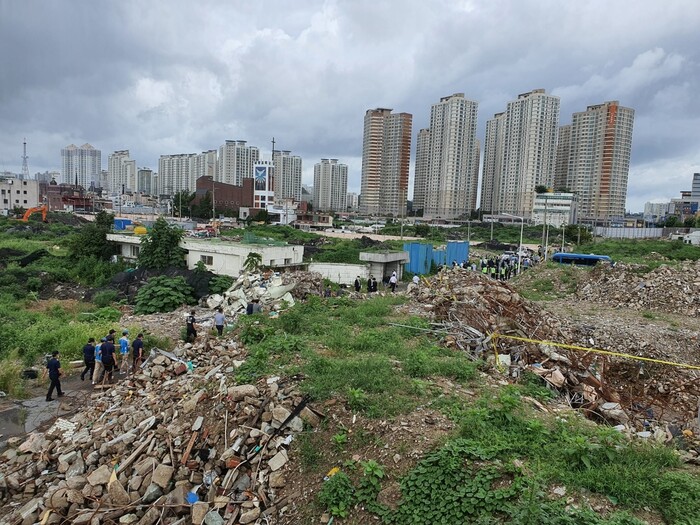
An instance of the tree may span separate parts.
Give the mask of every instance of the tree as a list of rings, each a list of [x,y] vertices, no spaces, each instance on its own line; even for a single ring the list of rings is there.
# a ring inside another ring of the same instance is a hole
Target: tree
[[[200,200],[198,204],[191,206],[191,216],[202,218],[207,218],[211,216],[212,212],[212,199],[211,192],[207,191],[204,197]]]
[[[262,264],[262,255],[256,252],[249,252],[249,253],[245,260],[243,267],[245,271],[251,272],[255,272]]]
[[[673,227],[680,226],[681,222],[679,218],[676,216],[668,216],[665,222],[665,227]]]
[[[186,263],[184,258],[186,251],[178,245],[184,234],[183,230],[176,226],[171,226],[163,217],[159,217],[152,228],[141,240],[140,252],[138,257],[139,265],[151,269],[161,270],[171,267],[185,267]]]
[[[415,225],[415,235],[419,237],[427,237],[430,233],[430,226],[426,224],[419,224]]]
[[[683,225],[690,228],[695,227],[696,220],[694,216],[690,216],[692,217],[688,217],[684,220]]]
[[[253,220],[257,222],[262,222],[266,224],[270,224],[270,219],[268,211],[265,209],[261,209],[255,216]]]
[[[535,192],[538,194],[542,194],[547,193],[549,192],[549,188],[545,185],[537,185],[535,189]]]
[[[108,260],[117,253],[117,249],[116,245],[107,240],[107,234],[111,232],[114,216],[103,210],[98,213],[94,222],[83,225],[80,229],[78,233],[69,238],[66,242],[70,256],[75,260],[84,258],[93,257],[100,260]]]
[[[190,203],[194,200],[195,196],[194,192],[190,193],[188,190],[183,190],[176,193],[173,197],[173,206],[175,213],[175,215],[179,217],[190,216],[191,212],[191,208]]]

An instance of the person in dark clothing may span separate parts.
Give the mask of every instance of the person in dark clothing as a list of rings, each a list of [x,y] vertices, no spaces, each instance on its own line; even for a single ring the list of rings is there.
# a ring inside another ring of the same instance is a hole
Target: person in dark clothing
[[[113,373],[116,367],[115,348],[113,335],[109,335],[101,346],[102,362],[109,381],[113,382]]]
[[[360,292],[361,288],[361,285],[360,276],[357,276],[354,282],[354,287],[356,292]]]
[[[372,276],[370,276],[367,281],[367,292],[370,293],[373,291],[372,282]]]
[[[372,280],[372,292],[375,292],[375,294],[378,290],[378,285],[377,281],[375,277],[373,277]]]
[[[60,355],[58,351],[52,352],[52,358],[47,363],[48,376],[50,380],[50,384],[45,401],[53,401],[52,395],[55,388],[58,397],[65,395],[61,388],[60,377],[62,375],[60,362],[59,359]]]
[[[94,344],[95,340],[94,338],[89,338],[88,342],[83,348],[83,353],[85,368],[80,377],[82,382],[85,377],[88,373],[91,381],[93,376],[95,365],[95,348]]]
[[[133,368],[135,374],[138,366],[139,367],[143,361],[143,349],[144,345],[143,340],[143,334],[139,333],[136,338],[132,343],[132,350]]]
[[[187,316],[186,322],[186,326],[187,342],[194,342],[197,336],[197,327],[195,315],[195,310],[191,310],[190,315]]]

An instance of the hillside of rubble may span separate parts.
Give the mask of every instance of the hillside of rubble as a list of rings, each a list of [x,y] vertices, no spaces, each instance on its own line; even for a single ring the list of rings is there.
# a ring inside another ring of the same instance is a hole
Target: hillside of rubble
[[[643,312],[588,300],[565,308],[559,299],[535,304],[516,291],[517,282],[503,283],[460,269],[443,272],[397,294],[380,293],[371,298],[351,292],[323,298],[318,276],[301,272],[281,278],[247,273],[222,294],[208,297],[195,310],[203,330],[197,342],[155,349],[136,373],[96,388],[85,405],[26,436],[12,438],[0,458],[0,523],[99,523],[176,524],[265,523],[499,523],[688,524],[700,515],[699,451],[697,414],[700,328],[695,320],[673,326],[673,319],[651,319]],[[169,314],[125,315],[120,324],[143,329],[162,341],[180,332],[188,306]],[[222,306],[231,320],[222,338],[210,334],[212,308]],[[259,298],[264,314],[245,316],[240,312],[250,298]],[[581,278],[592,282],[599,277],[596,269]]]

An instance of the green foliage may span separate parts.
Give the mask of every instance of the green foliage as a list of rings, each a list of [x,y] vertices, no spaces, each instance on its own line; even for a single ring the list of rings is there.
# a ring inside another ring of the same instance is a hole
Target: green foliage
[[[140,289],[136,297],[136,308],[135,312],[138,314],[146,314],[172,311],[185,304],[193,304],[192,288],[188,286],[184,278],[179,276],[171,278],[166,276],[157,276],[149,279],[145,285]]]
[[[347,517],[349,510],[353,504],[354,496],[354,488],[350,479],[344,472],[338,472],[326,481],[318,495],[318,499],[330,512],[333,516],[342,517]]]
[[[221,294],[228,290],[232,286],[234,282],[233,278],[227,275],[215,275],[209,282],[209,290],[211,294]]]
[[[109,289],[98,292],[93,296],[92,302],[97,306],[101,308],[109,306],[117,300],[117,291]]]
[[[191,215],[191,203],[194,199],[196,194],[194,192],[190,192],[186,190],[181,190],[173,195],[173,206],[174,212],[177,217],[187,217]]]
[[[0,390],[15,398],[22,398],[26,396],[27,392],[27,385],[25,380],[21,379],[21,373],[24,367],[16,352],[12,352],[11,354],[4,357],[0,369]]]
[[[95,222],[82,225],[78,232],[67,239],[66,244],[69,251],[69,256],[74,260],[88,258],[107,261],[117,253],[117,247],[114,243],[107,241],[107,234],[111,232],[113,221],[113,215],[101,210],[96,217]]]
[[[141,245],[138,259],[139,265],[150,269],[163,270],[169,267],[185,267],[185,250],[178,245],[184,235],[184,231],[176,226],[168,224],[164,217],[159,217],[149,232],[141,238]]]
[[[655,252],[673,261],[688,260],[694,261],[700,259],[700,247],[686,244],[681,240],[642,240],[638,239],[630,240],[614,239],[616,240],[606,240],[580,246],[577,250],[583,253],[593,253],[610,256],[615,261],[634,263],[646,263],[650,253]]]
[[[256,252],[252,251],[248,253],[243,265],[244,270],[249,272],[253,272],[257,271],[262,264],[263,259],[261,254]]]

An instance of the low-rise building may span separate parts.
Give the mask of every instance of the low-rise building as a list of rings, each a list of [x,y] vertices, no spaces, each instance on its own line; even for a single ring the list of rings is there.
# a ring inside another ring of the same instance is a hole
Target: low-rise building
[[[547,224],[551,226],[559,228],[564,225],[575,224],[577,220],[577,202],[576,195],[572,193],[564,193],[557,192],[553,193],[546,193],[536,194],[534,201],[533,211],[531,219],[532,224],[537,225]]]
[[[6,215],[15,208],[20,208],[27,209],[41,205],[39,187],[39,182],[35,180],[24,180],[14,177],[4,176],[0,178],[0,214]]]
[[[251,252],[259,253],[262,257],[262,266],[275,269],[296,268],[303,264],[304,246],[288,245],[272,241],[269,245],[261,244],[249,244],[224,241],[217,238],[209,239],[183,238],[180,243],[181,247],[186,250],[186,260],[188,269],[194,269],[200,261],[213,273],[238,277],[243,268],[246,259]],[[137,260],[139,253],[142,236],[130,234],[108,234],[107,239],[119,245],[120,249],[119,254],[126,260]]]

